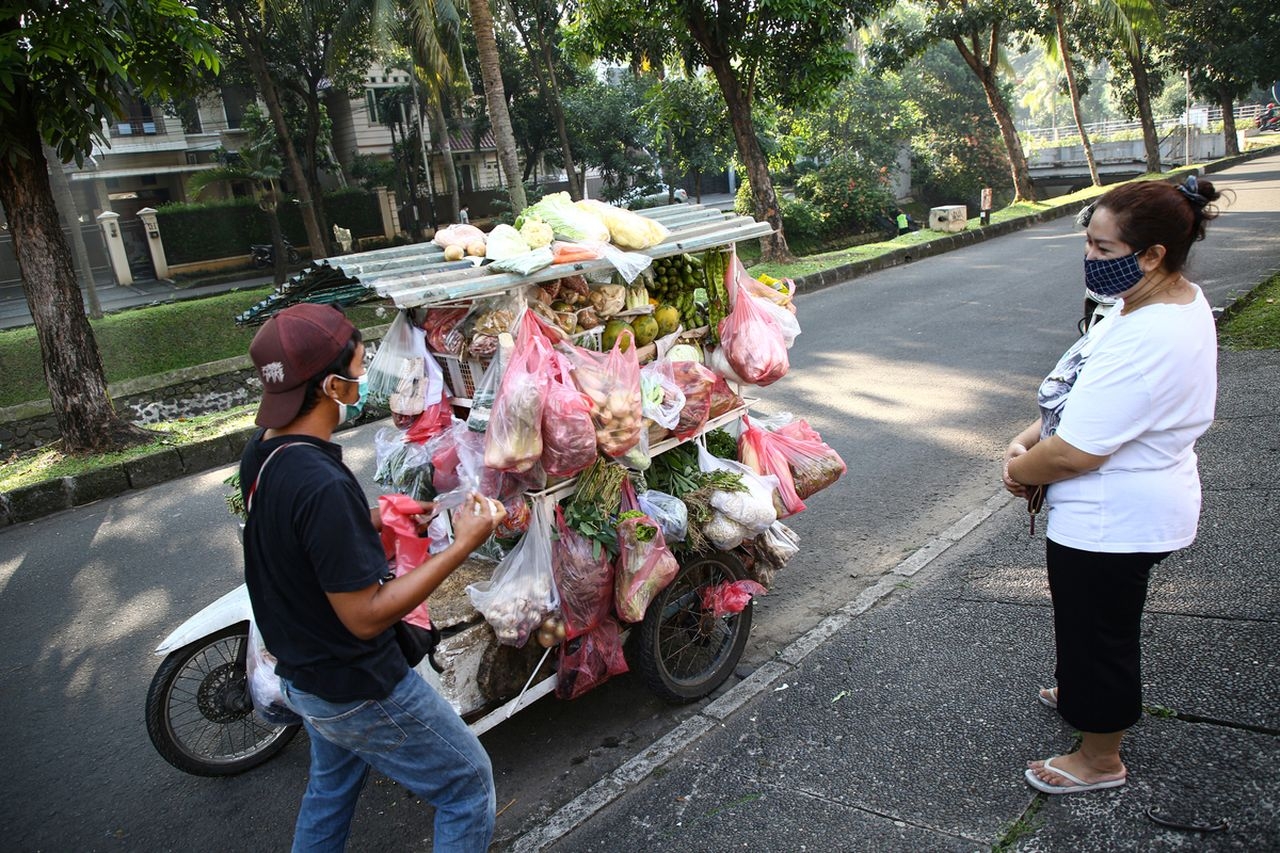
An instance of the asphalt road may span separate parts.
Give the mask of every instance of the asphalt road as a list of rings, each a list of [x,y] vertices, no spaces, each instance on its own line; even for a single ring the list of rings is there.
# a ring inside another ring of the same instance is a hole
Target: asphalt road
[[[241,580],[235,525],[222,506],[224,470],[176,481],[0,532],[0,648],[6,663],[0,696],[8,770],[0,784],[6,850],[285,850],[308,768],[304,736],[265,767],[234,779],[196,779],[170,768],[150,747],[143,720],[144,692],[159,661],[150,651],[169,630]],[[1034,416],[1032,391],[1043,372],[1072,340],[1081,305],[1081,237],[1067,218],[804,296],[798,306],[804,331],[792,352],[792,373],[761,393],[760,411],[788,410],[807,418],[847,460],[850,473],[793,522],[804,548],[756,608],[756,625],[741,668],[747,672],[869,585],[907,554],[991,496],[998,486],[996,460],[1011,434]],[[683,720],[691,711],[662,705],[627,676],[568,704],[548,698],[506,722],[484,737],[498,776],[499,847]],[[1212,177],[1237,192],[1235,203],[1193,255],[1192,277],[1218,306],[1280,266],[1280,157],[1272,156]],[[430,845],[430,814],[384,778],[373,778],[362,799],[349,850],[383,851]],[[343,434],[353,468],[372,470],[372,426]]]

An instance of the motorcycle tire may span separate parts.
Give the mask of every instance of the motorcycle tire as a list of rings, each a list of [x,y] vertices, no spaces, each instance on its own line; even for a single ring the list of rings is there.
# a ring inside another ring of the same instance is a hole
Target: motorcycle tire
[[[252,261],[255,268],[262,268],[273,264],[270,258],[259,253],[254,253],[252,256]]]
[[[710,552],[689,557],[672,582],[653,598],[641,623],[632,630],[628,646],[630,666],[656,695],[672,704],[685,704],[705,697],[722,685],[733,672],[741,656],[751,628],[753,606],[749,603],[742,612],[716,618],[702,607],[701,591],[712,586],[745,578],[746,572],[738,557],[726,552]]]
[[[260,765],[279,753],[295,737],[301,725],[271,726],[254,716],[244,666],[244,652],[248,639],[248,622],[242,622],[200,639],[167,655],[153,678],[147,695],[145,716],[149,737],[162,758],[178,769],[197,776],[226,776],[238,774]]]
[[[290,246],[287,250],[287,259],[289,263],[296,264],[301,262],[301,257],[297,250]]]

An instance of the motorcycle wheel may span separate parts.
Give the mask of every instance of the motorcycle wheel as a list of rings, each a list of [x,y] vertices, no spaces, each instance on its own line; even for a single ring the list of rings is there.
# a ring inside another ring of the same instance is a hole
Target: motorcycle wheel
[[[655,597],[648,607],[643,621],[632,632],[632,667],[656,695],[671,703],[684,704],[703,698],[723,684],[737,665],[749,635],[752,618],[752,605],[748,604],[742,612],[717,618],[702,607],[701,591],[721,583],[735,581],[747,576],[739,559],[730,553],[713,552],[694,556],[683,565],[673,581]]]
[[[270,259],[260,253],[255,252],[252,256],[252,260],[255,268],[262,268],[267,266],[271,263]]]
[[[289,263],[296,264],[301,262],[301,257],[297,250],[290,246],[287,250],[287,259]]]
[[[151,741],[162,757],[176,768],[198,776],[226,776],[238,774],[264,763],[283,749],[299,731],[300,725],[278,727],[265,724],[253,715],[244,665],[244,647],[248,640],[248,622],[228,627],[177,650],[164,659],[152,680],[146,700],[146,724]]]

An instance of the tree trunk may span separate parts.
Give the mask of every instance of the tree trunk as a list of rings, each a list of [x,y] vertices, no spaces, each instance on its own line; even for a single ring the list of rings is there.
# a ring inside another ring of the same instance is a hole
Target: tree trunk
[[[331,254],[330,241],[332,230],[325,208],[319,174],[319,159],[320,153],[319,138],[321,130],[319,99],[313,88],[307,93],[306,102],[308,131],[304,143],[304,169],[308,182],[308,189],[315,214],[316,223],[322,242],[323,254],[318,256],[312,251],[312,258],[327,257]]]
[[[1015,201],[1035,201],[1035,194],[1025,156],[1007,104],[1000,90],[994,62],[989,66],[958,37],[952,40],[965,61],[978,78],[984,90],[990,110],[998,125],[1005,147],[1015,191]],[[993,32],[992,43],[999,41]],[[976,47],[976,33],[974,39]]]
[[[732,65],[729,52],[714,41],[706,21],[691,15],[688,20],[691,34],[711,61],[711,67],[725,100],[739,154],[747,171],[753,200],[754,213],[757,219],[768,222],[774,229],[774,233],[761,238],[761,260],[765,262],[784,263],[794,259],[789,249],[783,227],[780,208],[764,154],[761,148],[753,126],[751,105]]]
[[[69,181],[60,160],[50,145],[44,144],[43,149],[46,160],[49,165],[50,186],[59,214],[70,230],[72,241],[71,245],[80,280],[84,287],[88,298],[89,316],[94,319],[101,319],[103,313],[96,290],[96,284],[79,220],[78,210],[70,186]]]
[[[517,149],[502,81],[493,19],[488,0],[468,0],[472,24],[476,38],[478,55],[490,121],[494,132],[501,169],[506,182],[513,215],[518,215],[527,205],[523,184],[520,180]]]
[[[1060,3],[1055,3],[1053,7],[1059,51],[1063,64],[1068,85],[1073,115],[1093,186],[1101,186],[1101,181],[1090,140],[1084,126],[1079,92],[1071,62],[1070,48],[1066,32],[1064,17]]]
[[[431,98],[431,105],[433,113],[433,121],[439,126],[439,135],[443,176],[445,181],[446,190],[450,198],[452,221],[457,223],[461,206],[460,197],[457,182],[456,167],[451,142],[450,131],[440,102],[437,96]]]
[[[243,44],[244,53],[249,62],[251,71],[262,95],[281,145],[299,203],[302,220],[312,258],[324,257],[326,244],[318,222],[308,182],[285,119],[278,92],[267,65],[257,22],[249,19],[244,4],[230,3],[226,6],[229,18],[239,31],[236,35]]]
[[[572,153],[564,112],[549,42],[539,20],[538,38],[548,75],[549,93],[548,99],[562,147],[564,167],[570,195],[575,201],[583,198],[582,187],[578,181],[575,163]]]
[[[85,311],[82,294],[76,280],[71,253],[63,235],[49,183],[48,165],[33,121],[22,131],[30,157],[0,157],[0,202],[6,211],[24,291],[40,344],[51,406],[68,453],[102,452],[134,443],[146,434],[119,418],[110,400],[101,357]]]
[[[1232,156],[1240,154],[1234,115],[1234,97],[1225,89],[1221,89],[1219,98],[1223,113],[1225,156]]]
[[[1137,51],[1126,51],[1133,77],[1135,98],[1137,103],[1140,121],[1142,125],[1147,171],[1153,173],[1160,173],[1162,169],[1158,132],[1154,121],[1151,104],[1150,84],[1143,47],[1136,34]]]

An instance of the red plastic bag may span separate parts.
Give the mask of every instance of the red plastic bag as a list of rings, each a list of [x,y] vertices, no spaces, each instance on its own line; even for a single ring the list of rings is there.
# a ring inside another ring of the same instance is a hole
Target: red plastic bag
[[[461,354],[465,339],[458,330],[471,311],[470,305],[457,307],[433,308],[427,314],[422,324],[428,346],[432,351],[457,356]]]
[[[547,368],[550,352],[541,334],[522,329],[500,383],[487,427],[484,458],[486,466],[496,470],[522,473],[532,468],[541,457],[543,448],[541,429],[548,375]]]
[[[659,524],[637,510],[623,513],[617,528],[619,556],[616,568],[614,604],[619,619],[626,622],[641,622],[651,600],[674,579],[679,570],[679,564],[666,545]]]
[[[739,456],[742,462],[760,474],[777,476],[779,483],[779,493],[788,516],[805,510],[804,499],[834,483],[847,471],[847,467],[839,455],[803,420],[791,422],[773,433],[752,425],[744,418],[745,429],[739,439]]]
[[[422,413],[414,419],[406,434],[406,442],[423,443],[439,435],[450,427],[452,420],[452,409],[449,396],[444,392],[439,400],[426,407]]]
[[[754,596],[767,593],[765,587],[751,579],[731,582],[725,582],[712,587],[705,587],[700,592],[703,609],[709,611],[714,618],[720,618],[726,615],[741,613]]]
[[[745,405],[743,399],[731,389],[727,381],[724,377],[717,375],[715,384],[712,388],[709,418],[714,418]]]
[[[613,459],[624,456],[639,443],[643,426],[640,370],[635,347],[630,345],[625,353],[621,350],[622,336],[609,353],[598,353],[572,346],[562,349],[574,366],[573,377],[576,386],[589,397],[593,405],[592,417],[600,450]]]
[[[719,324],[719,334],[723,355],[731,368],[746,384],[766,386],[783,377],[789,370],[789,359],[785,338],[775,319],[762,308],[754,297],[740,294],[733,299],[734,304],[729,314]],[[730,285],[731,296],[736,285]]]
[[[576,639],[568,640],[562,644],[555,695],[562,699],[572,699],[603,683],[613,676],[627,673],[628,667],[624,656],[619,624],[613,618],[605,617],[601,624],[589,633]]]
[[[560,477],[571,477],[589,466],[597,457],[595,428],[591,417],[592,403],[590,398],[578,390],[572,383],[570,365],[558,353],[554,357],[559,369],[549,379],[545,406],[542,417],[542,436],[543,440],[542,465],[548,475]]]
[[[607,617],[613,602],[614,569],[606,550],[600,548],[598,556],[593,555],[594,547],[592,542],[579,534],[566,524],[562,508],[557,507],[557,536],[552,547],[552,566],[567,638],[572,639],[591,631]]]
[[[682,361],[672,363],[675,381],[684,395],[685,402],[672,433],[679,439],[684,440],[698,433],[706,422],[712,410],[713,394],[717,378],[716,374],[702,364],[692,361]]]
[[[394,574],[398,577],[411,571],[427,559],[431,540],[427,537],[419,535],[414,516],[422,513],[422,505],[417,501],[402,494],[379,495],[379,507],[382,524],[381,538],[389,560],[393,560]],[[424,628],[431,628],[431,623],[426,600],[404,616],[404,620]]]

